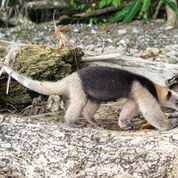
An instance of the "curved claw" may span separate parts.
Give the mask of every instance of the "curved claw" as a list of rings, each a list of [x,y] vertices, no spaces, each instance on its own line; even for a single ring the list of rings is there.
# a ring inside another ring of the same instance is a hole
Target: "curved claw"
[[[78,121],[71,123],[68,125],[73,128],[81,128],[85,126],[85,124],[84,123],[76,122]]]
[[[89,119],[86,120],[89,122],[89,123],[95,126],[100,126],[102,124],[94,118],[93,117]]]
[[[127,121],[125,121],[119,120],[118,124],[121,129],[126,131],[129,130],[133,130],[135,128],[133,124]]]
[[[172,128],[172,129],[178,126],[178,119],[176,118],[171,118],[170,120],[169,118]]]

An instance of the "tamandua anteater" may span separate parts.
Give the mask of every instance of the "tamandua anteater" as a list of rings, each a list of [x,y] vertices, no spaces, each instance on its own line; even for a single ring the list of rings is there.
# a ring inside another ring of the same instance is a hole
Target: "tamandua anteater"
[[[165,87],[159,85],[142,76],[134,74],[130,72],[115,68],[98,66],[94,66],[85,68],[73,73],[61,80],[54,82],[32,80],[32,79],[20,74],[2,63],[0,63],[0,67],[3,69],[11,76],[20,83],[29,89],[45,95],[67,95],[70,99],[70,103],[65,115],[65,119],[68,124],[73,127],[81,127],[85,125],[77,121],[82,111],[85,119],[92,124],[99,124],[93,117],[99,106],[101,102],[114,101],[120,98],[128,98],[120,114],[118,121],[118,125],[123,129],[131,129],[130,119],[136,115],[140,110],[147,121],[156,128],[160,130],[168,130],[175,127],[177,125],[177,121],[167,120],[160,108],[159,104],[176,109],[178,109],[178,94]]]

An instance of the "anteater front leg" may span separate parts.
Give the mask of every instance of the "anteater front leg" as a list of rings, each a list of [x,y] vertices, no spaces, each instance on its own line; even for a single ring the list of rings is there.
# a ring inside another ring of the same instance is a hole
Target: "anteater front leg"
[[[76,80],[70,81],[69,92],[70,99],[70,103],[67,110],[65,115],[65,119],[68,125],[70,125],[72,127],[79,128],[84,126],[85,124],[80,123],[77,121],[79,118],[82,111],[86,104],[87,100],[86,94],[84,92],[80,82],[78,78],[74,79]]]
[[[172,121],[167,119],[161,109],[155,97],[145,88],[138,82],[135,82],[132,87],[132,92],[135,99],[138,104],[139,109],[142,113],[144,117],[151,125],[160,130],[168,130],[173,128],[177,126],[177,119],[173,120]]]
[[[138,112],[138,106],[136,102],[134,101],[136,100],[131,99],[127,99],[127,100],[123,108],[120,113],[119,119],[118,120],[118,124],[120,128],[124,130],[128,130],[133,129],[133,125],[130,122],[130,121]]]
[[[83,115],[86,120],[93,125],[97,125],[101,124],[99,122],[95,120],[94,115],[98,109],[99,107],[99,103],[90,99],[88,99],[88,101],[84,109]]]

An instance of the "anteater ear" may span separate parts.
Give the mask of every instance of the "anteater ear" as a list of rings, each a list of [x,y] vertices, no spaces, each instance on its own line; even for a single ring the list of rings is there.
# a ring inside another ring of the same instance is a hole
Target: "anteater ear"
[[[171,91],[168,91],[167,95],[167,99],[169,99],[172,95]]]

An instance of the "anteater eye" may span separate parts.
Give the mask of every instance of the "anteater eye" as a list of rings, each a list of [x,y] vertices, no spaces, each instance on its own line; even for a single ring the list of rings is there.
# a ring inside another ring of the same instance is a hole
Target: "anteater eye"
[[[169,99],[170,98],[172,94],[171,91],[168,91],[167,95],[167,99]]]

